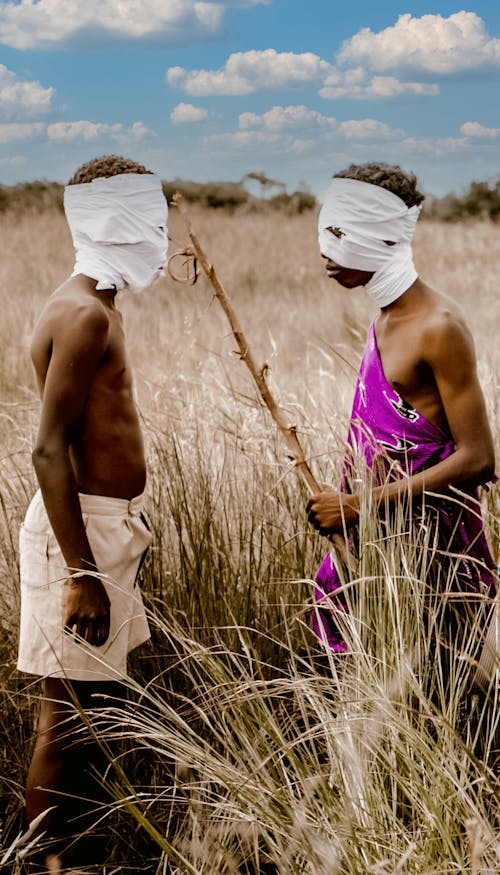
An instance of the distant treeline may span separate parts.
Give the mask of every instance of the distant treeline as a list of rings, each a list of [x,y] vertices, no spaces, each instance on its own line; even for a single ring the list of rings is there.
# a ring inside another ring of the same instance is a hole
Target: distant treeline
[[[42,180],[37,180],[32,182],[19,183],[13,186],[5,186],[0,184],[0,212],[11,210],[22,212],[26,210],[40,212],[51,207],[56,207],[62,210],[63,204],[63,186],[59,183]]]
[[[239,182],[209,182],[203,183],[178,179],[163,183],[164,192],[169,203],[176,190],[180,192],[188,202],[215,209],[256,211],[275,209],[291,215],[313,209],[318,205],[314,195],[306,189],[288,193],[284,184],[273,181],[258,173],[249,173]],[[422,216],[426,218],[453,222],[471,218],[489,218],[494,221],[500,220],[500,179],[495,182],[472,182],[462,195],[450,194],[440,198],[429,196],[425,202]],[[0,185],[0,212],[8,209],[21,212],[27,210],[40,212],[51,206],[62,209],[63,199],[63,185],[45,180],[38,180],[10,186]],[[260,187],[259,195],[252,194],[244,185],[249,182],[257,183]]]
[[[175,191],[180,192],[188,202],[198,204],[204,207],[231,210],[244,209],[248,211],[258,211],[272,209],[295,214],[312,209],[316,206],[316,199],[311,192],[299,190],[288,194],[283,186],[276,184],[279,189],[276,194],[265,196],[266,187],[260,180],[262,193],[260,196],[253,195],[244,186],[244,182],[210,182],[202,183],[178,179],[169,182],[163,181],[163,189],[169,204]],[[49,207],[63,208],[63,194],[64,186],[59,183],[41,180],[31,182],[19,183],[13,186],[4,186],[0,184],[0,212],[7,210],[21,211],[28,210],[42,211]],[[250,177],[255,180],[256,174]]]
[[[500,178],[495,182],[472,182],[461,196],[452,193],[440,198],[429,197],[425,200],[423,215],[426,217],[446,221],[458,221],[470,218],[488,218],[497,222],[500,218]]]

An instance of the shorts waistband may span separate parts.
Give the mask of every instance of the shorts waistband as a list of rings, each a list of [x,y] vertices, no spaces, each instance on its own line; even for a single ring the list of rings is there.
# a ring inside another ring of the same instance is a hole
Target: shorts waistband
[[[144,493],[129,500],[115,497],[79,493],[80,505],[83,513],[110,516],[125,516],[130,515],[135,516],[140,515],[144,505]]]

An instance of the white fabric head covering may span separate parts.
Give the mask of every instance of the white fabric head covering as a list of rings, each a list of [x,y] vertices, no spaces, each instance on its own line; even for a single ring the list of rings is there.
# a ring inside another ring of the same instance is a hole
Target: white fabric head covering
[[[408,207],[397,195],[377,185],[349,178],[334,178],[327,191],[318,222],[318,237],[321,253],[342,267],[369,271],[373,271],[374,275],[365,288],[380,307],[386,306],[398,298],[410,287],[417,277],[412,255],[411,242],[421,206]],[[334,228],[341,236],[335,236],[328,228]],[[386,241],[395,244],[388,246]]]
[[[127,286],[135,293],[140,292],[160,276],[166,260],[168,207],[163,192],[160,178],[153,174],[124,173],[108,178],[98,178],[88,183],[65,186],[64,207],[77,255],[73,275],[84,274],[98,281],[97,288],[102,290],[114,287],[119,290]]]

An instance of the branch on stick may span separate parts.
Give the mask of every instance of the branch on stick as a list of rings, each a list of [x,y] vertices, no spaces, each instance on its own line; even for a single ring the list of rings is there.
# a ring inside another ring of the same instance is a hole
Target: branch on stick
[[[169,259],[169,272],[173,279],[178,281],[182,279],[171,271],[171,260],[181,256],[194,259],[194,275],[186,270],[187,281],[193,284],[197,277],[196,271],[198,263],[209,281],[225,313],[237,344],[240,357],[246,364],[254,380],[260,395],[284,438],[288,452],[296,469],[306,484],[311,494],[319,493],[322,489],[310,468],[296,432],[296,426],[289,423],[285,412],[276,401],[266,380],[267,365],[258,368],[245,335],[230,301],[218,277],[214,267],[209,261],[195,234],[183,197],[177,192],[171,201],[181,214],[185,223],[192,247],[174,253]],[[352,567],[352,558],[348,553],[344,539],[340,535],[334,534],[331,539],[340,556],[345,563]]]

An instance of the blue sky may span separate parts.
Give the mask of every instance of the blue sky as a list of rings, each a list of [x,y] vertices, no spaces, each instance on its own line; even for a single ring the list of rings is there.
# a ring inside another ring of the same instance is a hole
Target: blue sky
[[[415,171],[428,194],[462,190],[472,179],[496,179],[500,169],[500,4],[495,0],[473,2],[370,2],[363,0],[82,0],[0,0],[0,182],[8,184],[42,177],[65,181],[80,164],[94,156],[114,152],[135,158],[167,178],[238,180],[253,170],[285,183],[291,191],[303,183],[320,195],[332,174],[353,161],[385,160]]]

